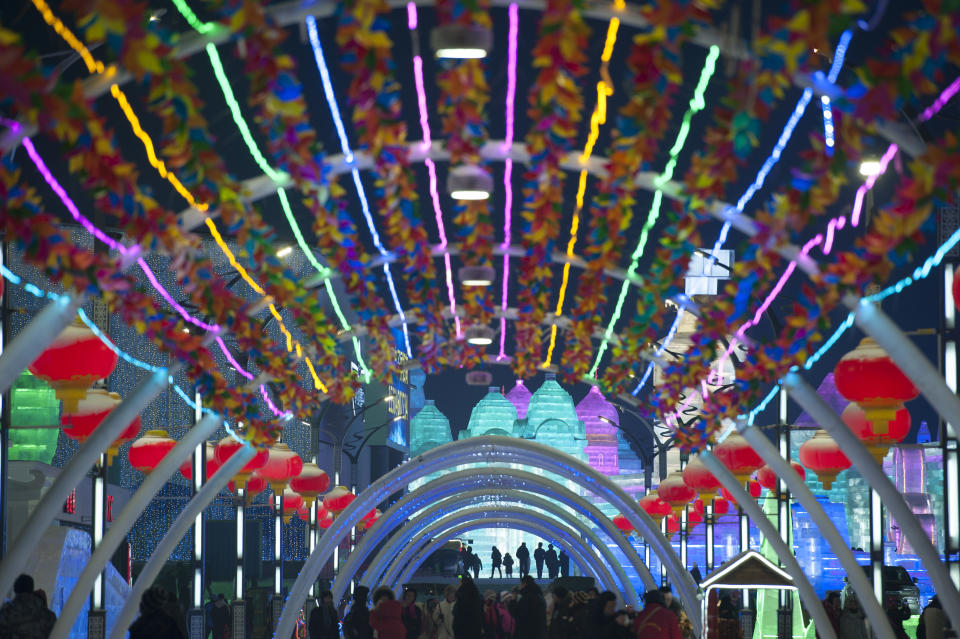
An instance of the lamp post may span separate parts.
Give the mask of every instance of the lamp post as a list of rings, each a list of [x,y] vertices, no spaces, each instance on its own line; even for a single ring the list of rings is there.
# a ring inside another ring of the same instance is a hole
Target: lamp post
[[[617,405],[620,410],[633,416],[639,420],[652,435],[655,451],[653,455],[648,458],[644,452],[644,447],[634,434],[612,420],[604,416],[597,416],[600,420],[620,430],[637,448],[643,456],[645,475],[645,490],[651,490],[652,469],[648,472],[655,458],[659,457],[659,479],[664,479],[667,475],[667,451],[671,448],[669,439],[666,443],[661,441],[652,424],[640,414]]]
[[[329,430],[319,431],[319,425],[326,411],[328,404],[321,413],[320,418],[315,422],[316,428],[317,444],[321,441],[318,437],[322,434],[328,434],[333,441],[323,442],[334,447],[334,470],[333,485],[340,485],[340,477],[342,469],[342,458],[344,451],[344,443],[351,430],[353,423],[368,411],[386,401],[391,401],[396,398],[391,392],[387,394],[366,406],[354,415],[347,421],[339,435],[337,435]],[[356,485],[356,478],[352,475],[351,483]]]

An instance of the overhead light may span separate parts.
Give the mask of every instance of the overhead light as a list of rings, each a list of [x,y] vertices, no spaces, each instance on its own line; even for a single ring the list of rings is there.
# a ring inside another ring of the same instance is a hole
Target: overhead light
[[[463,286],[488,286],[492,285],[496,274],[494,268],[487,266],[463,266],[458,271],[458,276]]]
[[[493,39],[491,29],[472,25],[448,24],[433,29],[430,38],[431,44],[437,58],[454,59],[478,59],[485,58],[492,47]]]
[[[450,169],[447,179],[447,189],[453,199],[460,200],[485,200],[489,198],[493,188],[493,180],[487,171],[477,165],[465,165]]]
[[[466,342],[473,345],[480,345],[484,346],[489,345],[493,342],[494,336],[494,332],[490,327],[482,325],[475,325],[467,328],[464,333],[465,335]]]
[[[278,250],[276,254],[278,258],[284,258],[292,253],[294,247],[287,245]]]
[[[859,169],[860,174],[866,177],[875,176],[879,174],[881,170],[881,164],[879,160],[865,160],[861,162]]]

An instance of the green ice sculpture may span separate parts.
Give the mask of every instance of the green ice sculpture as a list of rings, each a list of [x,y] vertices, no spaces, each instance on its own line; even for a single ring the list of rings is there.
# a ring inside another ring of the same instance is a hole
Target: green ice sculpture
[[[51,465],[56,452],[59,433],[59,401],[55,396],[54,390],[41,380],[32,375],[28,370],[19,375],[12,389],[11,414],[11,429],[9,437],[9,459],[15,461],[37,461]]]

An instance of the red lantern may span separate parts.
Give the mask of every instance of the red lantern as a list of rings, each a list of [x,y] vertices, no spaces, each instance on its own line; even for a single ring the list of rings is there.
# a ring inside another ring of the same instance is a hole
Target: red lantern
[[[612,519],[613,523],[617,529],[625,535],[629,535],[633,532],[634,528],[628,519],[623,514],[617,514]]]
[[[952,290],[953,297],[954,303],[957,309],[960,310],[960,278],[955,273],[953,277]]]
[[[128,459],[132,467],[148,475],[176,445],[176,441],[169,437],[165,430],[149,430],[144,436],[133,442],[128,451]]]
[[[817,430],[813,437],[802,444],[798,452],[798,457],[803,465],[816,473],[824,489],[830,490],[837,475],[844,470],[850,467],[851,463],[837,444],[825,430]]]
[[[714,515],[717,516],[723,515],[729,512],[730,506],[730,502],[723,498],[714,499],[713,506]]]
[[[672,510],[670,506],[660,498],[656,489],[652,489],[637,502],[643,510],[658,524],[665,517],[671,514]]]
[[[755,499],[759,498],[762,493],[762,487],[757,481],[749,480],[746,486],[749,495]],[[733,495],[725,488],[720,489],[724,499],[733,504],[737,503]]]
[[[682,476],[685,483],[697,492],[698,495],[703,502],[710,502],[715,498],[721,486],[720,482],[713,475],[698,456],[694,456],[684,468],[682,472]]]
[[[206,478],[209,480],[215,473],[219,466],[215,458],[213,446],[208,444],[205,448],[205,464]],[[180,472],[188,481],[192,479],[192,459],[189,459],[179,467]]]
[[[775,491],[779,478],[768,465],[765,465],[757,471],[757,481],[759,485],[772,491]],[[790,462],[793,468],[802,479],[805,478],[805,472],[802,466],[796,462]]]
[[[282,493],[283,497],[283,515],[285,523],[289,524],[293,516],[304,502],[301,496],[289,489],[285,489]]]
[[[304,522],[308,522],[309,518],[309,513],[310,507],[306,503],[302,503],[298,508],[296,512],[297,516]]]
[[[274,493],[281,493],[292,478],[298,475],[303,467],[303,463],[299,456],[283,442],[277,442],[268,449],[268,457],[266,463],[256,470],[255,474],[265,480],[270,486]]]
[[[382,514],[379,509],[374,509],[370,516],[365,518],[361,523],[361,528],[364,530],[368,530],[373,527],[380,518],[381,518]]]
[[[675,514],[671,513],[666,520],[667,523],[666,536],[667,539],[671,539],[674,534],[679,531],[680,525],[679,517]]]
[[[108,393],[105,389],[96,388],[87,390],[87,397],[77,402],[75,410],[71,413],[64,412],[61,417],[61,425],[65,435],[82,443],[86,441],[109,413],[122,401],[120,396],[115,393]],[[108,463],[112,463],[113,458],[118,454],[120,446],[137,437],[141,428],[141,420],[138,415],[107,449]]]
[[[109,376],[116,366],[119,357],[86,326],[77,319],[60,333],[43,353],[28,367],[31,373],[47,382],[55,391],[56,397],[64,402],[64,413],[76,413],[78,402],[86,397],[87,389],[94,383]]]
[[[325,509],[320,511],[318,514],[317,524],[320,529],[328,529],[332,525],[334,518],[333,513]]]
[[[676,516],[689,504],[696,498],[697,494],[695,490],[686,484],[680,472],[676,471],[671,473],[659,483],[658,494],[661,500],[669,504]]]
[[[350,505],[356,496],[345,487],[341,486],[336,486],[323,497],[323,506],[335,516],[338,515]]]
[[[741,434],[733,432],[725,440],[714,448],[712,453],[741,483],[745,483],[749,476],[764,464],[763,460],[751,447]]]
[[[908,435],[911,425],[911,419],[909,411],[901,404],[893,419],[887,423],[886,432],[882,433],[875,432],[863,409],[855,403],[851,403],[842,411],[841,418],[850,429],[865,445],[879,465],[882,461],[890,446],[900,442]]]
[[[234,476],[234,483],[240,490],[244,489],[247,482],[253,472],[262,467],[267,461],[269,452],[265,449],[258,449],[256,453],[246,465],[238,472]],[[226,436],[217,443],[215,450],[215,458],[219,466],[223,466],[231,456],[244,447],[244,443],[235,439],[231,436]]]
[[[244,498],[246,502],[250,502],[267,489],[266,481],[255,475],[248,477],[244,486]],[[234,481],[231,480],[228,484],[228,489],[232,492],[236,492],[236,487]]]
[[[302,495],[307,504],[312,506],[317,497],[325,492],[329,489],[330,481],[329,475],[312,462],[304,463],[298,476],[294,477],[290,482],[290,486],[293,490]]]
[[[698,524],[702,523],[704,518],[702,513],[701,513],[692,510],[687,513],[687,526],[688,532],[694,529]]]
[[[880,346],[870,338],[864,338],[856,349],[846,354],[835,367],[834,378],[837,389],[843,397],[860,405],[864,412],[868,421],[872,423],[874,434],[887,434],[888,422],[895,420],[903,402],[914,399],[918,394],[918,390],[909,378],[905,376]]]

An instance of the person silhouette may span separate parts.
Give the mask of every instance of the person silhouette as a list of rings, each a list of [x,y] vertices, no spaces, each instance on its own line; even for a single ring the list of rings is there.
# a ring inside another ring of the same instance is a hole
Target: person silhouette
[[[521,579],[529,574],[530,570],[530,553],[524,541],[520,546],[516,551],[515,555],[518,562],[518,572]]]
[[[543,548],[543,543],[539,541],[537,548],[534,552],[534,560],[536,565],[537,575],[537,579],[542,579],[543,570],[546,552]]]
[[[556,579],[558,574],[559,560],[557,553],[552,544],[548,544],[548,548],[545,554],[544,560],[547,566],[549,579]]]
[[[570,558],[565,551],[561,549],[558,556],[559,566],[559,574],[561,577],[565,577],[569,576],[570,568]]]

